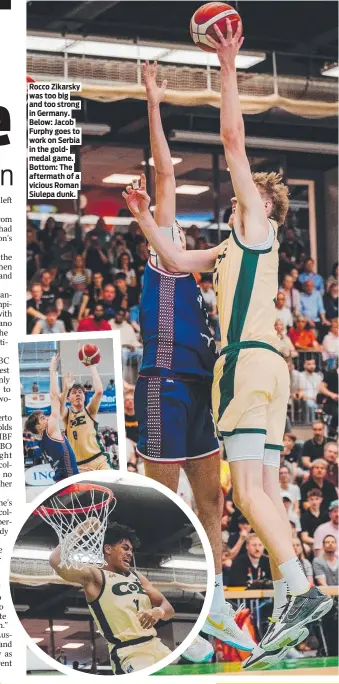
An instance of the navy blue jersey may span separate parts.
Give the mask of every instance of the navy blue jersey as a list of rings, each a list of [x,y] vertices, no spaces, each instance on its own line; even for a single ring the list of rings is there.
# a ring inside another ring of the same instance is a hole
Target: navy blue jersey
[[[212,378],[214,365],[218,355],[215,343],[208,326],[208,319],[203,298],[192,274],[169,274],[148,263],[145,269],[142,295],[140,305],[140,324],[144,350],[142,366],[140,371],[141,375],[155,375],[183,378],[188,375],[206,379]]]
[[[54,471],[54,479],[56,482],[79,473],[74,452],[66,437],[60,440],[53,438],[49,436],[46,429],[43,433],[40,445],[43,452]]]

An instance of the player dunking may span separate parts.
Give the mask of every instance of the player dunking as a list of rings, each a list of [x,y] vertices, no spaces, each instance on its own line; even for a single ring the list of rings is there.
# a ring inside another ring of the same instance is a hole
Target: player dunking
[[[140,320],[144,349],[143,360],[135,392],[135,407],[139,425],[138,454],[144,458],[146,475],[177,492],[181,465],[184,469],[192,487],[199,515],[210,541],[215,561],[216,585],[211,609],[216,618],[206,622],[204,631],[244,650],[251,651],[255,645],[251,639],[239,629],[233,619],[234,613],[230,605],[225,603],[222,579],[221,554],[221,518],[223,501],[220,484],[220,452],[211,411],[211,388],[214,364],[217,358],[215,343],[209,329],[201,292],[189,268],[185,274],[168,272],[157,252],[151,248],[150,260],[145,270],[142,296],[140,306]],[[176,187],[172,160],[161,122],[160,105],[165,93],[166,82],[159,88],[156,83],[157,66],[146,63],[143,68],[147,93],[151,146],[156,176],[156,196],[155,219],[160,233],[180,249],[185,249],[185,235],[175,220],[176,198]],[[210,644],[200,639],[200,644],[204,651],[203,658],[212,652]]]
[[[220,42],[210,40],[219,57],[221,68],[221,136],[237,200],[232,233],[222,245],[210,250],[185,252],[172,243],[159,231],[148,209],[149,202],[143,177],[141,190],[127,189],[126,199],[131,210],[168,271],[214,271],[223,348],[215,367],[213,393],[213,412],[220,431],[223,435],[230,465],[235,503],[249,521],[269,551],[275,590],[273,620],[259,647],[264,651],[275,652],[302,636],[306,624],[321,617],[331,609],[334,601],[309,584],[293,550],[290,527],[280,496],[278,472],[289,390],[288,369],[278,350],[274,331],[275,311],[273,299],[278,287],[278,257],[277,224],[283,224],[288,208],[288,191],[277,174],[251,174],[245,150],[245,136],[237,85],[235,58],[243,42],[240,24],[233,38],[231,23],[227,19],[227,38],[223,37],[218,27],[214,26]]]
[[[47,459],[54,471],[54,480],[57,482],[65,478],[78,473],[78,469],[74,452],[68,440],[62,433],[60,427],[61,418],[60,411],[59,391],[57,377],[57,367],[59,356],[55,355],[51,360],[50,367],[50,389],[51,415],[47,416],[41,411],[34,411],[25,422],[25,430],[26,430],[41,437],[40,447],[46,459]]]
[[[159,620],[170,620],[175,613],[167,599],[141,574],[131,569],[134,548],[139,544],[134,531],[128,527],[115,523],[107,528],[104,539],[104,558],[106,563],[105,570],[85,565],[80,569],[60,567],[60,547],[55,548],[50,557],[50,564],[58,574],[67,581],[79,584],[83,587],[90,612],[101,634],[107,641],[112,669],[114,675],[125,674],[140,670],[155,664],[171,653],[158,637],[154,627]],[[78,527],[78,535],[87,533],[90,520]]]
[[[63,391],[60,397],[62,416],[67,437],[75,454],[79,472],[108,469],[112,468],[108,455],[105,451],[98,434],[98,424],[96,420],[103,394],[103,386],[95,364],[88,367],[92,375],[94,394],[87,406],[85,406],[86,393],[84,387],[79,383],[74,383],[72,373],[66,373],[63,382]],[[70,408],[66,408],[66,399],[70,402]]]

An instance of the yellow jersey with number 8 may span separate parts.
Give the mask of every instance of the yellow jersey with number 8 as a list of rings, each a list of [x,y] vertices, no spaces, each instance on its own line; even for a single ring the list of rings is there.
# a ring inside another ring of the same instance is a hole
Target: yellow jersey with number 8
[[[104,448],[100,441],[98,433],[98,423],[88,414],[87,407],[75,413],[71,408],[68,411],[66,419],[66,432],[67,438],[71,445],[75,454],[77,463],[82,464],[89,462],[105,453]]]

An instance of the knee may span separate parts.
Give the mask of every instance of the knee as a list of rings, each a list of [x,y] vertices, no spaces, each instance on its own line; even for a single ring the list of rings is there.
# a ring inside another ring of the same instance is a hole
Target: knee
[[[199,502],[196,501],[199,511],[202,512],[206,510],[210,511],[213,510],[214,514],[218,516],[221,519],[223,513],[224,505],[224,499],[223,492],[220,486],[213,490],[207,492],[205,491]]]
[[[234,504],[241,512],[247,518],[248,506],[251,497],[251,493],[244,487],[239,486],[233,488],[233,500]]]

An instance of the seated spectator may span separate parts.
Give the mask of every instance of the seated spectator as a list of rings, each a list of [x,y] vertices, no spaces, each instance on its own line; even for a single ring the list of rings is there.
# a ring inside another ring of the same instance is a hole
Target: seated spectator
[[[325,293],[323,300],[325,311],[325,315],[327,320],[331,321],[334,319],[338,319],[338,283],[333,283],[330,287],[328,292]]]
[[[317,586],[338,586],[338,569],[337,546],[337,538],[331,534],[327,534],[323,540],[323,549],[321,554],[313,560],[313,570]]]
[[[294,524],[297,533],[299,533],[301,530],[300,518],[296,513],[293,508],[292,498],[290,494],[286,491],[281,493],[281,497],[286,511],[287,516],[290,522]]]
[[[339,487],[338,476],[338,447],[336,442],[332,441],[325,443],[323,459],[327,462],[327,466],[326,479],[336,487]]]
[[[186,247],[188,250],[191,249],[195,249],[196,241],[199,236],[199,229],[196,225],[192,225],[185,230],[186,240]]]
[[[293,267],[289,272],[290,277],[291,276],[293,283],[293,288],[294,288],[299,292],[301,288],[301,287],[298,281],[299,276],[299,272],[297,268]]]
[[[27,230],[26,237],[26,273],[27,283],[30,283],[36,273],[39,271],[41,263],[41,250],[37,241],[36,236],[36,230],[29,226]]]
[[[109,331],[112,329],[111,326],[107,320],[105,320],[105,312],[104,307],[101,302],[96,303],[94,308],[93,315],[86,318],[80,320],[78,327],[77,332],[86,332]]]
[[[313,584],[313,571],[311,563],[305,558],[305,556],[302,544],[299,538],[295,538],[293,541],[293,548],[303,570],[306,577],[311,584]]]
[[[229,537],[228,544],[230,548],[230,556],[233,561],[239,554],[246,554],[246,543],[248,539],[251,532],[251,525],[248,521],[244,516],[240,515],[237,522],[238,527],[237,531],[231,532]]]
[[[275,329],[277,333],[278,343],[278,349],[282,355],[286,358],[292,357],[293,358],[297,357],[298,355],[290,338],[286,335],[284,323],[279,318],[275,322]]]
[[[101,272],[105,280],[108,277],[109,269],[109,252],[107,247],[101,245],[100,237],[96,234],[90,235],[95,231],[91,231],[86,235],[85,246],[83,256],[86,268],[90,270],[93,273]]]
[[[300,507],[299,503],[301,499],[301,496],[299,486],[291,482],[291,474],[289,468],[286,466],[281,466],[279,470],[280,493],[282,497],[289,494],[292,507],[296,515],[299,517],[300,513]]]
[[[66,332],[64,323],[58,319],[58,309],[54,306],[50,306],[46,308],[45,319],[41,319],[36,322],[32,331],[32,334],[47,334],[62,333]]]
[[[327,278],[326,285],[326,292],[329,292],[330,288],[333,284],[338,284],[339,279],[339,275],[338,262],[339,261],[335,262],[332,268],[331,275]]]
[[[108,284],[103,287],[103,298],[96,302],[102,304],[104,311],[104,319],[109,321],[114,317],[121,306],[121,296],[119,292],[118,293],[115,285]]]
[[[101,249],[109,248],[111,244],[112,240],[110,230],[107,228],[103,218],[101,216],[97,221],[95,228],[88,232],[85,239],[85,244],[93,244],[92,238],[95,237]]]
[[[276,318],[280,320],[283,324],[284,333],[286,333],[286,329],[293,326],[293,320],[292,316],[291,311],[286,305],[286,297],[284,292],[278,291],[276,298],[276,302],[275,306],[276,310]]]
[[[201,276],[200,284],[200,288],[207,312],[210,326],[216,335],[217,330],[219,332],[218,326],[218,322],[217,305],[216,296],[213,287],[213,279],[211,274],[205,273]],[[219,333],[218,335],[220,337]]]
[[[229,578],[229,586],[246,586],[250,588],[253,582],[269,580],[272,579],[269,561],[268,557],[264,555],[264,545],[255,533],[250,534],[246,543],[246,553],[238,556],[232,563]]]
[[[299,276],[299,281],[303,286],[306,281],[312,280],[314,284],[315,289],[322,294],[324,293],[324,281],[321,275],[317,274],[315,270],[315,262],[310,256],[305,262],[304,266],[304,270]]]
[[[78,316],[79,309],[82,302],[83,297],[86,287],[91,283],[92,274],[90,270],[85,268],[85,263],[82,255],[79,254],[75,256],[72,269],[66,273],[66,277],[69,284],[69,288],[72,296],[70,309],[69,310],[73,315]]]
[[[124,237],[121,233],[117,233],[116,235],[115,242],[115,255],[117,261],[120,257],[123,253],[128,254],[131,264],[133,261],[133,256],[131,252],[128,248]]]
[[[44,303],[45,307],[50,306],[54,306],[57,304],[57,300],[60,299],[59,306],[61,303],[61,308],[63,303],[57,288],[53,286],[52,280],[52,276],[49,270],[43,270],[40,275],[39,281],[42,288],[42,300]]]
[[[31,392],[34,393],[39,393],[39,386],[37,382],[38,381],[34,381],[32,384]]]
[[[310,351],[312,349],[320,351],[321,347],[317,341],[316,337],[313,331],[306,329],[307,320],[302,316],[298,316],[296,320],[295,326],[288,331],[288,335],[293,343],[296,350]]]
[[[90,392],[93,391],[93,387],[90,381],[87,380],[84,384],[83,386],[86,392]]]
[[[307,324],[312,328],[318,328],[329,325],[329,321],[326,319],[322,296],[319,291],[315,289],[314,282],[311,280],[306,280],[303,286],[303,291],[300,296],[301,304],[301,315],[305,317]]]
[[[106,391],[111,391],[115,390],[115,383],[114,379],[110,379],[109,382],[106,387]]]
[[[115,275],[122,273],[124,273],[126,277],[126,282],[127,286],[131,288],[135,288],[137,284],[136,275],[134,270],[131,266],[131,260],[129,252],[122,252],[118,259],[117,267],[114,271]]]
[[[339,535],[339,526],[338,503],[338,499],[331,502],[329,509],[329,522],[324,523],[318,526],[315,532],[314,537],[314,543],[313,547],[315,556],[317,557],[320,555],[323,548],[323,542],[326,536],[330,534],[334,536],[338,547]],[[336,555],[338,555],[337,548],[336,549]]]
[[[322,400],[322,407],[325,414],[329,416],[328,429],[329,437],[335,438],[337,433],[338,425],[338,368],[336,369],[331,369],[324,373],[324,377],[319,390]]]
[[[38,239],[42,253],[42,267],[47,268],[50,266],[51,260],[50,252],[55,238],[56,228],[56,223],[54,218],[55,217],[51,216],[47,218],[45,225],[43,229],[39,231],[38,235]]]
[[[315,411],[317,407],[317,397],[323,377],[322,374],[316,372],[316,363],[314,359],[307,359],[304,363],[304,371],[300,372],[298,378],[298,385],[293,394],[293,398],[299,403],[305,414],[307,422],[312,422],[315,417]]]
[[[199,236],[196,241],[196,245],[195,249],[198,250],[203,250],[208,249],[209,246],[207,241],[205,237],[203,236]]]
[[[129,226],[128,231],[124,236],[126,244],[128,249],[132,255],[132,259],[134,260],[135,255],[137,247],[140,243],[145,241],[145,239],[138,222],[132,220]]]
[[[98,272],[93,274],[93,280],[88,286],[83,293],[80,307],[78,316],[78,320],[87,317],[91,310],[94,310],[94,306],[96,302],[103,298],[103,287],[104,279],[102,273]]]
[[[323,348],[322,355],[323,360],[328,363],[328,367],[334,367],[338,364],[339,352],[339,347],[338,343],[339,339],[338,328],[338,318],[333,318],[331,322],[330,330],[328,334],[324,338],[322,344]]]
[[[298,290],[294,287],[294,283],[293,279],[291,275],[288,274],[284,276],[282,286],[279,291],[285,293],[285,305],[290,311],[293,317],[300,315],[300,294]]]
[[[27,300],[26,305],[26,317],[27,333],[31,334],[35,324],[37,320],[44,320],[46,307],[43,301],[42,296],[43,292],[40,284],[33,284],[31,290],[31,297]]]
[[[294,464],[299,464],[300,460],[300,451],[296,444],[297,439],[295,435],[290,433],[285,432],[283,439],[283,444],[284,448],[281,453],[283,454],[284,460],[285,463]]]
[[[75,245],[74,241],[68,241],[66,235],[65,230],[60,226],[56,228],[54,240],[51,249],[51,261],[57,266],[62,278],[65,278],[66,274],[72,267],[73,261],[75,254]]]
[[[123,364],[127,365],[128,363],[135,364],[139,367],[141,363],[143,354],[143,349],[141,344],[137,338],[137,334],[131,324],[126,321],[126,313],[124,309],[120,309],[116,314],[114,319],[109,322],[113,330],[120,330],[120,339],[122,347],[122,356]]]
[[[327,467],[327,462],[323,459],[316,459],[312,464],[310,471],[310,476],[307,481],[302,484],[300,489],[301,493],[301,499],[304,510],[308,510],[310,506],[307,497],[308,492],[314,489],[318,489],[321,491],[323,500],[320,509],[323,514],[327,512],[331,503],[337,499],[337,495],[336,488],[326,479]]]
[[[134,399],[134,392],[129,392],[124,394],[125,427],[126,433],[126,437],[132,441],[137,445],[138,439],[138,422],[135,414]]]
[[[137,299],[136,288],[128,286],[127,281],[126,274],[123,272],[119,272],[115,277],[114,283],[117,289],[117,293],[121,299],[121,308],[124,308],[126,310],[132,306],[137,303]]]
[[[322,459],[324,454],[324,448],[327,441],[325,434],[325,426],[323,422],[319,420],[315,420],[312,425],[313,434],[312,439],[306,440],[303,445],[302,452],[302,464],[305,468],[309,469],[313,461],[317,459]]]
[[[294,266],[299,269],[301,268],[305,255],[303,243],[297,238],[294,228],[288,227],[285,231],[285,237],[280,245],[279,252],[280,270],[283,276],[287,272]]]
[[[328,521],[328,513],[321,513],[321,508],[323,500],[321,489],[312,489],[308,491],[306,499],[308,505],[308,509],[303,511],[301,515],[301,541],[313,549],[314,541],[314,535],[317,528],[324,523]]]

